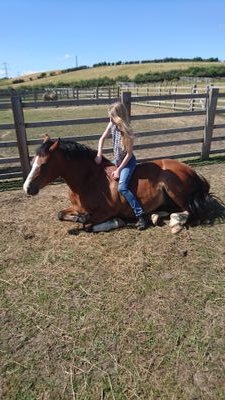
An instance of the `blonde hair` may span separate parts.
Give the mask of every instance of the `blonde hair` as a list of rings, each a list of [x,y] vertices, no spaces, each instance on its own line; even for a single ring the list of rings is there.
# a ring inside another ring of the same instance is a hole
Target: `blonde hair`
[[[130,142],[132,141],[133,135],[132,129],[129,120],[129,116],[126,108],[124,104],[120,102],[117,102],[110,105],[108,112],[110,117],[116,125],[121,133],[122,140],[122,144],[125,150],[128,147]]]

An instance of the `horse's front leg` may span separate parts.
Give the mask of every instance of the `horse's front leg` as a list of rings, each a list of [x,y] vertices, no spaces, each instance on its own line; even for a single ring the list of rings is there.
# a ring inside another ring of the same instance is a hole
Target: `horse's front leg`
[[[89,219],[89,214],[87,213],[80,213],[76,211],[75,211],[73,207],[70,207],[59,212],[58,215],[58,219],[61,221],[65,221],[76,222],[84,224],[88,223]]]

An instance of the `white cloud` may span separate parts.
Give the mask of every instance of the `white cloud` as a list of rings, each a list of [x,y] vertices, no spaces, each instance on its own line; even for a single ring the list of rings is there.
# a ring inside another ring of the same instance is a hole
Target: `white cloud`
[[[67,53],[62,56],[59,56],[58,59],[59,61],[63,61],[71,59],[73,56],[71,54]]]
[[[22,75],[23,76],[35,74],[40,72],[41,71],[32,70],[28,71],[30,70],[22,72],[21,76]]]
[[[72,58],[72,55],[70,54],[65,54],[63,57],[64,61],[65,60]]]

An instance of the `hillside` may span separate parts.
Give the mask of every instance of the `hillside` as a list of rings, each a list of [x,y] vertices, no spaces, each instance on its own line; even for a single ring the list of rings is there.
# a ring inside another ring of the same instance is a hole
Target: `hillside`
[[[158,74],[165,72],[180,70],[186,70],[190,68],[218,68],[225,65],[219,61],[217,62],[200,62],[190,61],[188,62],[158,62],[130,64],[126,64],[94,67],[68,72],[62,71],[48,71],[19,77],[0,81],[0,87],[5,88],[10,87],[15,89],[25,85],[29,87],[54,85],[58,86],[67,84],[76,85],[78,82],[108,77],[109,79],[120,80],[127,76],[131,80],[135,78],[138,74]],[[16,81],[20,83],[15,83]]]

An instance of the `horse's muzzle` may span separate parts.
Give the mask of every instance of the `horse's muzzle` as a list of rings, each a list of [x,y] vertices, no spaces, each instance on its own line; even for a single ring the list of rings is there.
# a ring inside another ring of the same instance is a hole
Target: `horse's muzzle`
[[[33,196],[38,194],[39,190],[39,186],[35,184],[32,184],[32,183],[28,186],[27,190],[27,194]]]

